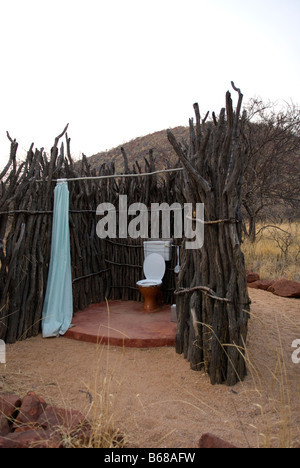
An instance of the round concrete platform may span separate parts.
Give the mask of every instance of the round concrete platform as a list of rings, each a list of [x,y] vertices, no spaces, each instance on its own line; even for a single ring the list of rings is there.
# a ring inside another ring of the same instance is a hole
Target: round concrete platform
[[[142,348],[151,347],[174,346],[177,324],[171,321],[171,305],[162,306],[160,310],[153,312],[148,312],[144,311],[142,303],[131,301],[108,301],[108,305],[106,302],[91,305],[84,310],[76,312],[74,315],[71,328],[65,333],[64,337],[82,341],[120,346]]]

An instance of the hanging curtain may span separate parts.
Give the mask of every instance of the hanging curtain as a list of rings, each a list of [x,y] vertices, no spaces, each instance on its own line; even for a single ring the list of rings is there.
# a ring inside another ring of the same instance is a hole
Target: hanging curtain
[[[52,234],[51,253],[46,292],[42,315],[42,334],[44,338],[62,335],[67,331],[70,326],[73,314],[72,284],[71,267],[70,242],[69,223],[69,194],[67,182],[63,179],[58,181],[54,191],[54,208]]]

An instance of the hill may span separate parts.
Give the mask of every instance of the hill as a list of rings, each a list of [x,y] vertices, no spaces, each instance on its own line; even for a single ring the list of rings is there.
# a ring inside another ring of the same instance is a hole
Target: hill
[[[89,157],[88,161],[92,169],[98,169],[104,162],[114,162],[116,172],[124,171],[124,162],[120,147],[123,147],[128,157],[129,166],[131,166],[137,161],[144,168],[144,157],[148,158],[150,149],[152,149],[156,164],[156,168],[159,169],[164,168],[167,164],[167,160],[171,164],[177,161],[177,157],[174,152],[167,138],[167,130],[162,130],[154,133],[136,138],[124,144],[105,152],[100,152]],[[184,140],[188,141],[189,135],[189,131],[188,127],[179,126],[172,129],[172,131],[178,140]]]
[[[245,212],[245,219],[249,218],[250,225],[256,219],[263,217],[270,219],[276,218],[285,219],[289,218],[298,219],[300,215],[299,208],[299,162],[300,140],[288,126],[282,128],[279,115],[278,122],[273,120],[256,123],[249,122],[246,131],[246,136],[249,142],[249,151],[247,165],[245,171],[243,185],[243,208]],[[114,163],[116,173],[124,173],[124,159],[120,148],[124,148],[129,164],[130,173],[137,161],[141,170],[146,172],[150,169],[145,166],[145,158],[149,159],[149,151],[153,150],[156,170],[174,166],[178,159],[167,138],[167,130],[161,130],[148,135],[136,138],[124,144],[105,152],[100,152],[89,157],[88,159],[91,169],[99,170],[103,163]],[[189,127],[179,126],[171,129],[177,140],[189,142]]]

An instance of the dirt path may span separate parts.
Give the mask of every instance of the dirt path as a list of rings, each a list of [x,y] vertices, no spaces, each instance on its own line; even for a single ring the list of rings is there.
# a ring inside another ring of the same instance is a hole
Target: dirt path
[[[247,349],[249,374],[244,382],[230,388],[223,386],[212,386],[204,373],[191,371],[188,363],[171,348],[136,349],[101,346],[71,340],[63,337],[44,340],[41,336],[7,346],[7,366],[0,364],[0,393],[14,392],[22,397],[28,390],[33,390],[45,399],[48,403],[80,410],[90,417],[94,411],[108,410],[117,424],[127,433],[131,446],[157,448],[196,448],[200,436],[206,432],[211,432],[241,447],[274,446],[300,444],[300,365],[292,362],[292,342],[300,337],[300,300],[281,298],[261,290],[250,290],[252,304]]]

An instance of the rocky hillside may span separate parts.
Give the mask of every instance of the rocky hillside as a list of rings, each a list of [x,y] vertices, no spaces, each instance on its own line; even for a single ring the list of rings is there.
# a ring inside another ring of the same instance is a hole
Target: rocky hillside
[[[121,151],[121,146],[123,147],[127,155],[130,166],[134,164],[136,160],[144,168],[144,158],[149,156],[149,150],[153,149],[153,155],[155,159],[157,169],[163,168],[167,166],[169,161],[170,165],[178,160],[167,138],[167,130],[163,130],[145,136],[134,139],[124,144],[105,152],[98,153],[88,158],[91,168],[98,168],[105,162],[114,162],[116,172],[123,171],[124,166],[123,161],[123,157]],[[172,131],[178,140],[188,140],[189,131],[187,127],[180,126],[172,129]]]
[[[280,219],[299,219],[300,214],[299,207],[299,150],[299,138],[295,139],[293,133],[288,130],[282,132],[279,124],[272,122],[268,124],[264,123],[260,125],[250,123],[247,130],[247,135],[250,145],[250,151],[244,177],[243,189],[244,193],[243,200],[246,219],[249,214],[249,209],[256,213],[256,218],[263,217],[272,219],[279,216]],[[137,161],[139,166],[138,170],[147,172],[149,168],[145,166],[145,158],[149,159],[149,151],[153,150],[156,170],[174,166],[179,161],[167,138],[167,130],[162,130],[157,132],[136,138],[124,144],[105,152],[96,153],[87,159],[92,169],[99,169],[105,162],[109,163],[113,162],[115,173],[124,173],[124,160],[121,150],[122,146],[127,156],[130,172]],[[178,126],[171,130],[178,141],[189,142],[189,127]],[[251,207],[249,203],[248,194],[250,194]],[[279,174],[279,179],[275,179],[276,174]]]

